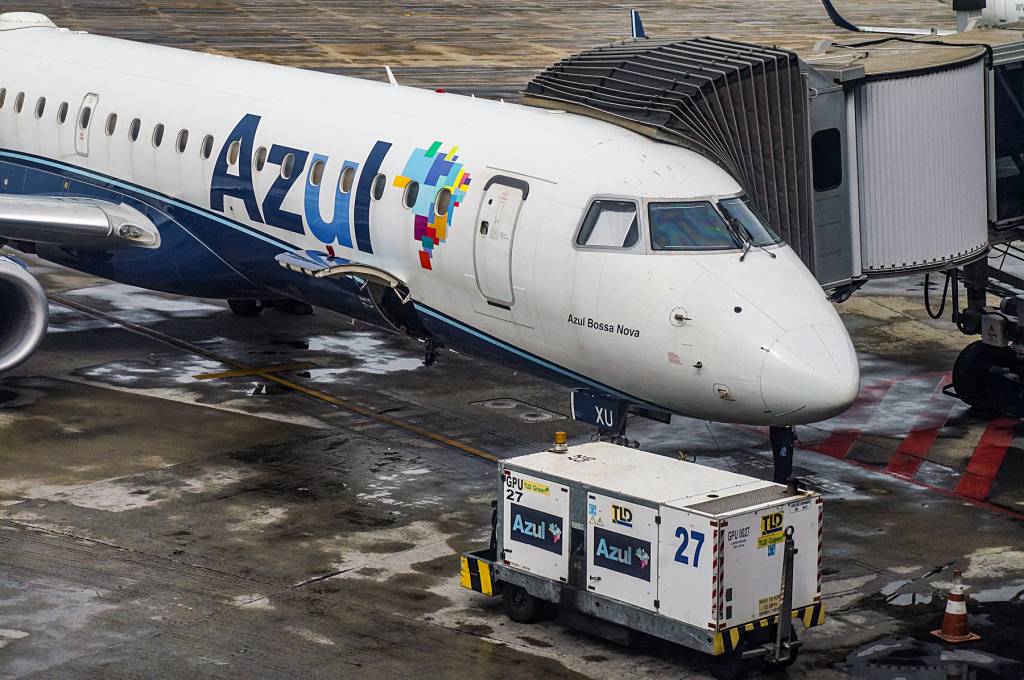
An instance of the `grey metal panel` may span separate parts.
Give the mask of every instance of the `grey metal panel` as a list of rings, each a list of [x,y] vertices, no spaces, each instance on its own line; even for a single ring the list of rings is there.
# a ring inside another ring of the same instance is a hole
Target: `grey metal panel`
[[[987,248],[987,180],[984,63],[980,60],[954,69],[914,76],[866,82],[857,92],[857,122],[861,231],[863,273],[873,275],[932,269],[971,258]]]
[[[1009,63],[1024,61],[1024,42],[1015,42],[991,47],[992,55],[992,62],[993,66],[997,66]]]
[[[850,154],[848,141],[852,136],[847,127],[847,114],[846,95],[842,87],[834,87],[826,91],[819,91],[810,101],[810,137],[819,132],[835,128],[840,132],[843,175],[841,185],[824,191],[814,191],[814,273],[819,283],[828,288],[847,284],[860,274],[859,253],[855,252],[851,230],[855,222],[851,215],[851,190],[855,190],[857,166],[855,154]]]

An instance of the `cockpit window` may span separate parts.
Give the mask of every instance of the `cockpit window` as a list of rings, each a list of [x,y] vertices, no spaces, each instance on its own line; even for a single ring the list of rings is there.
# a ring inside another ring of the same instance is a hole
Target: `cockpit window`
[[[652,246],[655,251],[735,249],[740,245],[723,218],[711,203],[706,201],[696,202],[656,203],[649,204],[649,214]]]
[[[780,237],[758,217],[749,199],[745,195],[735,198],[721,199],[718,203],[726,217],[731,217],[745,233],[746,238],[755,246],[765,246],[777,244],[781,241]]]
[[[612,248],[631,248],[639,242],[639,230],[636,204],[630,201],[598,200],[593,203],[588,211],[576,240],[577,246]]]

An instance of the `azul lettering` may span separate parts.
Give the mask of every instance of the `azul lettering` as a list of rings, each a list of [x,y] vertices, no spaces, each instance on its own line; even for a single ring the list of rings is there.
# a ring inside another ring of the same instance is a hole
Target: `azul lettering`
[[[594,330],[621,335],[633,338],[640,338],[640,333],[639,329],[631,328],[622,324],[615,324],[599,321],[589,317],[582,317],[569,313],[566,323],[577,326],[584,327]]]
[[[606,539],[602,538],[599,542],[596,552],[596,556],[605,558],[605,559],[618,562],[625,565],[632,565],[632,553],[627,550],[617,546],[610,545]]]
[[[538,524],[524,519],[521,515],[516,515],[513,526],[513,531],[534,537],[540,540],[545,540],[546,536],[545,530],[546,526],[542,523]]]
[[[392,144],[377,141],[372,148],[359,176],[354,199],[351,191],[343,191],[339,181],[330,182],[333,186],[334,209],[329,222],[320,211],[321,186],[326,182],[312,183],[312,170],[318,160],[327,165],[330,157],[298,148],[275,144],[270,147],[266,164],[280,167],[283,163],[291,167],[289,172],[280,172],[261,201],[257,198],[253,178],[253,159],[257,131],[262,117],[247,113],[236,125],[225,140],[216,160],[210,190],[210,205],[213,210],[224,213],[229,212],[224,199],[231,197],[243,203],[249,220],[297,233],[304,233],[307,226],[314,237],[326,244],[336,243],[351,248],[354,240],[358,249],[368,253],[373,252],[369,223],[370,197],[373,180]],[[283,209],[284,202],[300,178],[305,176],[302,214]],[[360,168],[360,163],[343,159],[340,165],[338,179],[349,167],[354,172]],[[312,154],[313,162],[308,162]]]

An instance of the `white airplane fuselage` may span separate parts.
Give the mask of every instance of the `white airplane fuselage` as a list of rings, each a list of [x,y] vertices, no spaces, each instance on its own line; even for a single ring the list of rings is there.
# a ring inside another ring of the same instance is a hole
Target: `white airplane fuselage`
[[[408,287],[411,309],[429,335],[452,348],[519,365],[564,382],[684,415],[725,422],[782,425],[820,421],[845,410],[856,396],[860,376],[850,337],[821,287],[786,244],[758,248],[697,251],[656,251],[649,228],[651,204],[736,197],[743,190],[725,171],[697,153],[655,141],[608,123],[577,115],[136,43],[40,25],[0,31],[0,193],[90,198],[128,205],[149,217],[160,230],[160,247],[101,251],[38,245],[39,256],[134,286],[208,298],[289,297],[364,318],[380,316],[353,278],[319,278],[281,267],[276,256],[289,252],[359,264],[388,273]],[[592,202],[602,199],[635,203],[640,240],[628,249],[577,246],[577,233]],[[452,194],[447,215],[438,216],[437,194],[446,189]],[[414,181],[420,195],[408,208],[405,193]]]

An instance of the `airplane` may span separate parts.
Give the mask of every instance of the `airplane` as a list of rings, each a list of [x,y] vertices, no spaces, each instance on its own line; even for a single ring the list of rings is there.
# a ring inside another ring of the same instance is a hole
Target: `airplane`
[[[950,5],[956,14],[957,30],[945,30],[933,28],[885,27],[860,26],[848,20],[838,11],[831,0],[822,0],[823,5],[832,23],[839,28],[854,32],[922,36],[948,36],[984,27],[994,28],[1004,27],[1020,21],[1024,16],[1024,4],[1018,0],[938,0],[944,4]]]
[[[526,369],[573,388],[575,416],[620,434],[626,415],[681,416],[783,429],[830,418],[848,409],[859,391],[859,370],[851,338],[822,288],[790,248],[755,211],[737,181],[712,160],[587,116],[397,85],[389,69],[389,82],[375,82],[63,30],[39,13],[0,14],[0,245],[112,281],[183,296],[224,299],[238,315],[256,315],[268,300],[291,299],[384,325],[421,341],[429,364],[443,347]],[[0,266],[0,373],[27,359],[45,333],[46,303],[41,287],[14,256],[5,256]]]

